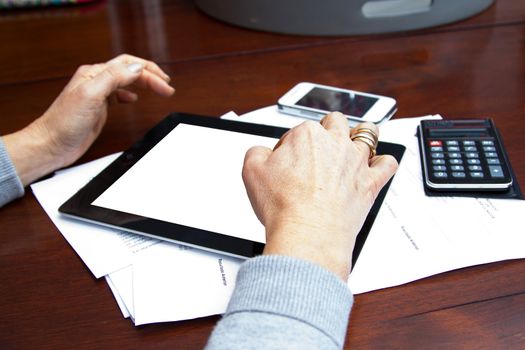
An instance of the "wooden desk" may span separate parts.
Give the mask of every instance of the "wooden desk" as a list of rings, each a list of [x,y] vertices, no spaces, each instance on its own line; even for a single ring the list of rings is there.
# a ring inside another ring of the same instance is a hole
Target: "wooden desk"
[[[163,99],[145,93],[135,106],[115,106],[110,111],[110,118],[101,136],[79,163],[125,149],[170,111],[183,111],[217,116],[230,110],[242,113],[274,103],[282,93],[299,81],[311,81],[394,96],[399,102],[398,118],[437,113],[449,118],[491,116],[500,128],[520,184],[525,188],[525,97],[525,8],[521,0],[499,0],[487,11],[473,18],[447,26],[414,32],[379,36],[323,38],[319,37],[297,37],[249,31],[217,22],[198,11],[189,0],[157,1],[115,1],[92,6],[0,14],[0,135],[19,129],[41,114],[66,83],[78,65],[106,60],[122,51],[155,60],[172,76],[178,94],[172,99]],[[0,349],[116,349],[185,349],[202,348],[218,317],[138,327],[123,319],[105,282],[95,280],[28,190],[25,197],[0,209],[0,319]],[[356,296],[346,343],[346,348],[426,348],[525,348],[525,259],[468,268],[439,275],[403,286]]]

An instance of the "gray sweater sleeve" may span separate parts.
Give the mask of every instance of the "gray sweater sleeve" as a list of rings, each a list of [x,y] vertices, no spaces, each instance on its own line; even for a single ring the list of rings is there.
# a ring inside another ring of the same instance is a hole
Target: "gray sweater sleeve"
[[[0,207],[17,198],[22,196],[24,193],[24,188],[17,174],[14,166],[6,150],[2,139],[0,137]]]
[[[353,296],[345,283],[332,273],[312,263],[285,256],[260,256],[243,263],[239,271],[235,288],[226,312],[215,328],[208,341],[207,349],[338,349],[343,347],[351,308],[353,301]]]

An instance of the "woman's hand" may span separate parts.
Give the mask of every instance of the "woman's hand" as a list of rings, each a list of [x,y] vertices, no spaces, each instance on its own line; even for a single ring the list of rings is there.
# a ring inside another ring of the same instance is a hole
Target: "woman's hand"
[[[346,281],[351,268],[351,259],[356,237],[378,193],[397,170],[397,162],[393,157],[385,155],[369,158],[371,148],[362,141],[351,141],[348,123],[343,115],[336,112],[328,115],[319,123],[308,121],[291,130],[284,135],[273,150],[263,147],[254,147],[246,153],[243,171],[243,177],[250,200],[256,214],[265,227],[267,240],[264,254],[275,254],[292,256],[316,263],[333,272]],[[378,133],[376,125],[367,123],[359,125]]]
[[[163,96],[171,96],[175,91],[169,84],[169,77],[153,62],[129,55],[121,55],[105,63],[81,66],[58,97],[43,115],[25,128],[17,132],[3,137],[4,143],[22,182],[25,186],[42,176],[57,169],[71,164],[84,154],[100,133],[106,122],[108,102],[111,98],[123,103],[129,103],[137,100],[137,95],[125,88],[133,84],[147,88]]]

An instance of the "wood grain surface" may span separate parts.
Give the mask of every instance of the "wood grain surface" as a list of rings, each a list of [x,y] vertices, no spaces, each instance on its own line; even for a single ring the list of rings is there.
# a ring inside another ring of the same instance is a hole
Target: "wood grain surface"
[[[384,35],[344,37],[291,36],[251,31],[219,22],[202,13],[188,0],[158,1],[99,1],[93,5],[0,13],[0,135],[20,129],[45,111],[79,65],[104,61],[125,52],[157,61],[171,76],[177,91],[174,97],[165,100],[144,91],[133,106],[112,106],[108,122],[100,137],[78,164],[127,148],[172,110],[216,117],[232,109],[239,114],[272,104],[298,81],[310,81],[392,96],[398,100],[398,118],[439,113],[448,118],[492,117],[500,129],[520,185],[525,187],[525,97],[525,6],[521,0],[499,0],[482,14],[454,24],[417,31]],[[48,218],[29,189],[24,197],[0,209],[0,320],[0,349],[198,349],[203,347],[218,317],[136,327],[123,318],[106,283],[95,279]],[[349,349],[524,349],[525,342],[525,259],[472,267],[445,273],[402,286],[356,296],[345,347]]]

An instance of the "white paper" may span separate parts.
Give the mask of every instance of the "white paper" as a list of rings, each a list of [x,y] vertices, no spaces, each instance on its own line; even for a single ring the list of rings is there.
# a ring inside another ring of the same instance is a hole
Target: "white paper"
[[[255,110],[239,116],[234,113],[229,113],[221,117],[221,119],[233,120],[251,123],[267,125],[288,128],[292,128],[308,120],[314,120],[290,115],[279,112],[277,105],[272,105]],[[383,125],[389,122],[385,119],[378,125]],[[349,125],[357,124],[353,121],[349,121]]]
[[[133,288],[135,311],[135,324],[139,325],[148,323],[174,321],[189,319],[224,313],[228,303],[235,284],[236,276],[242,260],[181,246],[176,246],[169,243],[162,243],[142,254],[133,265]]]
[[[124,290],[129,291],[127,290],[132,291],[132,285],[131,287],[127,289],[123,288],[119,291],[119,289],[112,280],[110,276],[111,275],[106,275],[105,278],[107,283],[111,290],[124,318],[130,318],[131,314],[123,298],[120,293]],[[131,265],[130,267],[127,268],[131,268]],[[130,281],[132,281],[131,278]]]
[[[221,117],[223,119],[239,121],[251,123],[259,124],[282,127],[287,128],[292,128],[309,119],[306,119],[289,115],[280,113],[276,105],[274,105],[255,110],[245,114],[241,116],[234,114],[228,114]]]
[[[120,269],[131,264],[133,254],[158,242],[157,240],[131,234],[122,231],[110,229],[99,225],[87,223],[65,217],[58,213],[58,208],[76,192],[116,158],[120,154],[114,154],[76,167],[59,172],[55,176],[31,185],[33,193],[55,225],[88,267],[97,279],[109,273]]]

